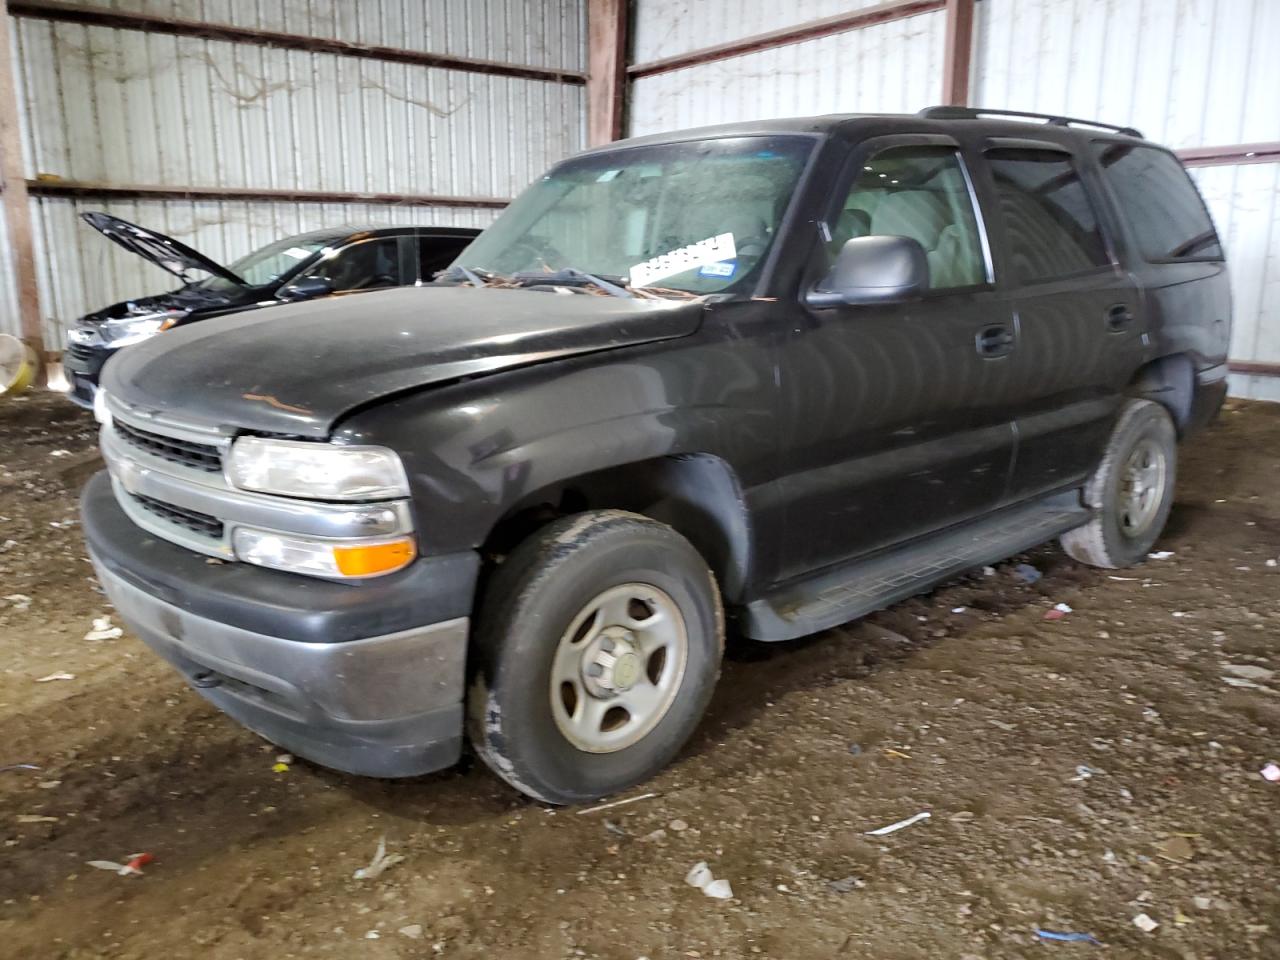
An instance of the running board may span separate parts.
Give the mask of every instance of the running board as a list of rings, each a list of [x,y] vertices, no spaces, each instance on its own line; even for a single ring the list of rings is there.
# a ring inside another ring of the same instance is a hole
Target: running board
[[[741,630],[750,638],[773,641],[790,640],[857,619],[904,599],[927,591],[938,583],[979,566],[990,564],[1038,545],[1091,520],[1092,511],[1080,505],[1078,492],[1073,491],[1001,512],[815,576],[804,581],[783,586],[771,594],[748,604],[740,613]]]

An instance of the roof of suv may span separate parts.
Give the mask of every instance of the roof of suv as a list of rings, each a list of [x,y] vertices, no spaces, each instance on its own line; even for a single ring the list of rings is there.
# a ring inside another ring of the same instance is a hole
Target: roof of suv
[[[643,136],[602,145],[585,152],[592,153],[627,147],[734,136],[805,134],[829,135],[839,132],[854,132],[863,127],[891,128],[896,125],[909,125],[912,131],[935,129],[940,133],[946,132],[954,124],[981,125],[983,131],[992,136],[1026,137],[1034,129],[1036,138],[1065,143],[1077,143],[1076,135],[1083,128],[1092,135],[1141,141],[1145,138],[1135,129],[1089,120],[1052,115],[979,108],[955,107],[929,107],[915,114],[833,114],[809,117],[768,119],[722,124]]]

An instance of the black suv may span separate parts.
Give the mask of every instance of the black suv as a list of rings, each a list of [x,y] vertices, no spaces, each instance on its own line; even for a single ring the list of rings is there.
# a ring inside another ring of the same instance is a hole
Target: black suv
[[[960,573],[1058,537],[1071,557],[1107,568],[1141,562],[1163,528],[1172,500],[1178,439],[1210,420],[1225,395],[1229,308],[1227,268],[1206,208],[1175,156],[1131,130],[1057,118],[1000,118],[978,111],[936,107],[917,116],[841,116],[746,123],[624,141],[565,160],[533,185],[431,286],[283,307],[270,319],[249,315],[176,332],[130,350],[106,369],[101,445],[108,465],[83,494],[84,530],[100,580],[125,622],[216,705],[285,748],[331,767],[376,777],[421,774],[457,760],[465,733],[496,773],[523,792],[551,803],[585,802],[644,780],[673,758],[698,722],[718,675],[727,619],[746,637],[782,641],[859,617]]]
[[[399,226],[395,227],[347,226],[290,236],[256,250],[226,267],[172,238],[98,211],[81,214],[84,220],[108,238],[181,279],[185,285],[174,291],[117,303],[80,318],[68,332],[63,362],[73,402],[91,409],[104,363],[119,349],[143,341],[164,330],[216,316],[322,296],[425,282],[450,263],[479,231],[467,228]],[[205,278],[192,281],[190,273],[207,273]]]

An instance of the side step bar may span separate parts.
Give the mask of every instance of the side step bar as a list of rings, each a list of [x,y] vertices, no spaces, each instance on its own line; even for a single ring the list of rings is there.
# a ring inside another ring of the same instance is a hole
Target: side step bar
[[[1030,504],[1018,506],[875,555],[797,583],[788,584],[746,606],[739,617],[744,634],[754,639],[771,641],[788,640],[814,633],[861,617],[928,590],[940,582],[982,565],[993,563],[1040,544],[1091,520],[1093,511],[1080,505],[1078,492],[1072,491]]]

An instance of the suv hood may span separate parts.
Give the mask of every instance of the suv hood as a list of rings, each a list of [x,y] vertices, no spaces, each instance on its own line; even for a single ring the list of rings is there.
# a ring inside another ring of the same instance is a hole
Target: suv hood
[[[249,286],[245,280],[228,269],[195,250],[167,236],[147,230],[129,222],[101,212],[88,212],[81,215],[82,219],[112,241],[187,282],[186,273],[191,270],[205,271],[243,287]]]
[[[230,432],[241,430],[324,438],[348,411],[383,397],[445,381],[588,352],[685,336],[697,330],[703,307],[702,301],[661,301],[615,298],[581,293],[561,295],[533,290],[456,287],[408,287],[326,299],[214,319],[172,330],[122,352],[105,368],[103,385],[112,398],[144,411]]]

